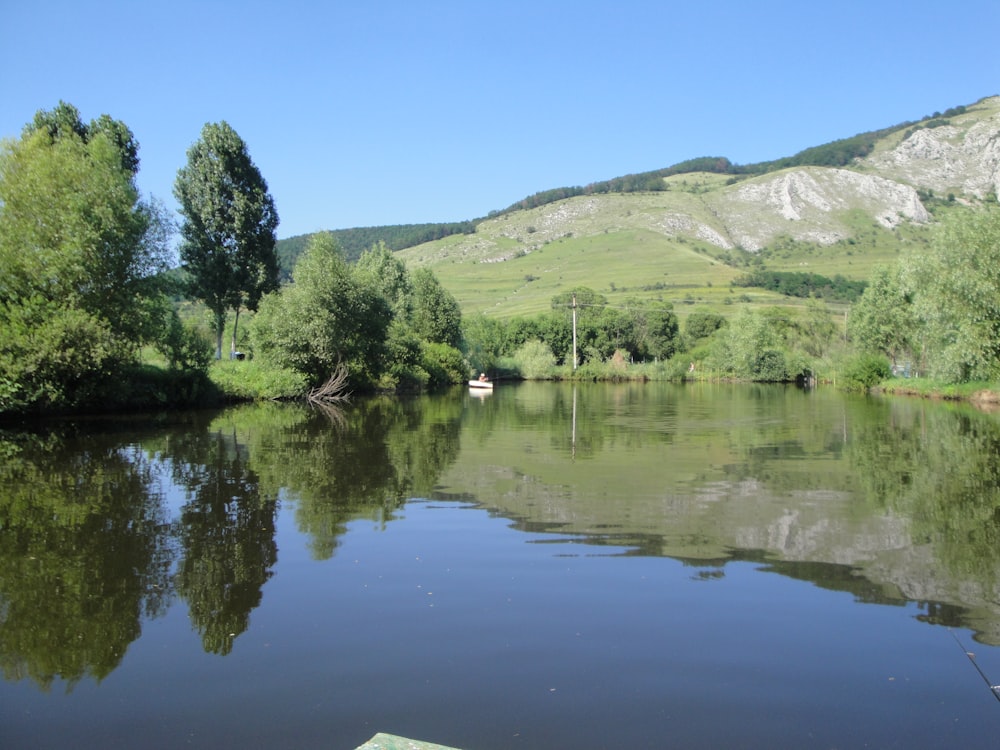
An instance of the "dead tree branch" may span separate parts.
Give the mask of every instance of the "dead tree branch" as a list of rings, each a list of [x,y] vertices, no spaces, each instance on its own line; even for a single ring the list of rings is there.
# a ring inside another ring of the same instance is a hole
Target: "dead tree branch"
[[[349,374],[346,366],[341,362],[336,367],[328,380],[321,385],[310,390],[306,395],[307,401],[314,404],[321,404],[338,403],[348,401],[350,397],[350,393],[347,389]]]

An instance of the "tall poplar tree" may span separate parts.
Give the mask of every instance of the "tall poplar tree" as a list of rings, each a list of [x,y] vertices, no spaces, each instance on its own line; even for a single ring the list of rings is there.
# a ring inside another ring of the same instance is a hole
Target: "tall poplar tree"
[[[235,353],[240,309],[256,310],[262,296],[278,288],[278,267],[275,232],[279,219],[265,180],[249,155],[246,144],[231,126],[223,121],[204,125],[200,139],[187,151],[187,165],[178,171],[174,189],[183,219],[180,251],[182,263],[189,275],[192,295],[206,303],[214,316],[216,333],[216,359],[221,358],[223,332],[228,310],[236,312],[230,353]]]

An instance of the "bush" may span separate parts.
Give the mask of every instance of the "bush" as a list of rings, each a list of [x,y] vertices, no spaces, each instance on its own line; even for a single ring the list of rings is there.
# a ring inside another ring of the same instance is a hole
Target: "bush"
[[[182,322],[175,311],[168,320],[166,333],[156,346],[157,350],[165,357],[171,369],[187,370],[206,373],[214,355],[214,346],[207,333],[194,323],[189,321]]]
[[[862,354],[847,362],[842,372],[841,387],[846,390],[853,391],[866,391],[891,376],[891,369],[889,361],[883,356],[871,354]]]
[[[35,300],[33,304],[7,307],[0,312],[0,411],[45,410],[60,410],[98,403],[120,378],[116,378],[127,358],[121,341],[115,337],[106,323],[84,311],[72,308],[60,308],[53,304]]]
[[[535,339],[525,342],[515,353],[513,358],[517,368],[523,378],[533,380],[551,379],[556,363],[556,359],[550,348],[539,340]]]
[[[748,374],[751,379],[757,382],[782,382],[789,379],[786,364],[785,354],[779,349],[770,348],[762,350],[752,357],[750,369]]]
[[[391,365],[388,371],[381,374],[376,384],[376,390],[387,392],[418,392],[426,389],[431,380],[431,376],[426,370],[419,366],[396,362]]]
[[[441,386],[465,382],[470,368],[459,350],[447,344],[440,343],[424,342],[421,348],[421,366],[429,375],[429,386]]]
[[[708,337],[721,327],[727,323],[723,316],[717,314],[699,311],[700,312],[692,312],[688,317],[685,323],[685,334],[690,342],[694,342],[700,339]]]
[[[103,398],[100,407],[102,411],[109,410],[183,408],[190,408],[217,405],[222,399],[222,395],[204,372],[193,370],[165,369],[151,365],[139,365],[125,370],[115,389]]]

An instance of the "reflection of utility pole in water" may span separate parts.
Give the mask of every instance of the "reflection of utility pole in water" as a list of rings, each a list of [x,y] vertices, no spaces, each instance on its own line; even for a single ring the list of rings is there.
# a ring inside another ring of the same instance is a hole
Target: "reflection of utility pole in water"
[[[572,416],[571,450],[571,456],[574,461],[575,459],[575,445],[576,419],[577,397],[577,388],[574,382],[573,389]]]

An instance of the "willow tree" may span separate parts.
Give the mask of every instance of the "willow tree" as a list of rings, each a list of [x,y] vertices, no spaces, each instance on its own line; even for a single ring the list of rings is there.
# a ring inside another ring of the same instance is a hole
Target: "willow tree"
[[[168,229],[156,205],[142,200],[135,182],[139,147],[127,126],[106,116],[85,125],[74,106],[62,102],[52,111],[40,111],[18,139],[0,142],[0,406],[0,410],[36,407],[66,407],[99,397],[102,389],[120,377],[122,367],[134,360],[140,345],[156,339],[162,318],[157,273],[166,267]]]
[[[348,371],[351,388],[369,388],[378,380],[383,365],[385,341],[392,318],[390,303],[365,278],[359,279],[347,262],[331,232],[322,232],[314,235],[293,269],[293,283],[265,297],[251,327],[255,354],[277,366],[295,371],[305,376],[311,386],[318,386],[329,378],[342,366]]]
[[[216,359],[221,358],[223,332],[228,310],[235,312],[230,356],[235,354],[239,316],[242,309],[255,310],[264,294],[278,288],[278,273],[275,232],[279,219],[265,180],[251,159],[246,144],[231,126],[223,121],[204,125],[200,139],[187,151],[187,165],[178,171],[174,189],[182,217],[180,254],[183,266],[188,273],[191,293],[207,305],[214,317],[216,336]]]
[[[861,297],[851,308],[846,331],[860,352],[883,354],[895,365],[899,359],[911,356],[918,338],[912,293],[907,290],[901,274],[901,268],[898,264],[893,266],[880,265],[874,268],[867,287]]]
[[[934,376],[953,382],[1000,379],[1000,207],[988,203],[980,209],[953,213],[938,226],[929,249],[905,259],[903,273],[910,289],[915,289],[915,313],[922,326],[928,352],[928,370]]]

